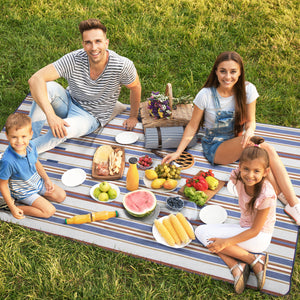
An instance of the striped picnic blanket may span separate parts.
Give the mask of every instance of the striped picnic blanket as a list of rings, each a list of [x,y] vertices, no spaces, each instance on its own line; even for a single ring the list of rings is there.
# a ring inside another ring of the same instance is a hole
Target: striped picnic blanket
[[[40,160],[52,181],[64,188],[67,193],[67,199],[62,203],[58,204],[54,203],[57,211],[50,219],[42,219],[30,217],[20,220],[14,219],[9,212],[0,211],[0,220],[11,222],[34,229],[97,245],[103,248],[118,251],[194,273],[209,275],[216,279],[233,282],[232,276],[228,268],[217,255],[212,254],[197,241],[193,241],[184,248],[171,248],[157,242],[152,233],[152,225],[154,217],[162,217],[170,213],[165,204],[166,199],[170,194],[166,192],[155,192],[158,202],[158,207],[153,216],[144,220],[139,220],[129,217],[124,211],[122,204],[122,195],[126,194],[126,175],[128,168],[128,159],[133,156],[137,157],[147,154],[153,158],[154,163],[159,163],[161,159],[154,154],[144,149],[144,137],[142,123],[138,124],[134,131],[139,136],[139,140],[133,144],[125,145],[126,165],[122,178],[113,182],[119,187],[121,195],[117,200],[107,203],[100,203],[92,199],[89,194],[91,188],[100,181],[91,178],[92,161],[95,150],[101,145],[116,145],[115,136],[123,130],[122,123],[129,115],[129,105],[126,111],[111,121],[100,134],[92,134],[79,138],[69,140],[52,150],[40,155]],[[282,204],[278,200],[276,226],[271,245],[268,249],[270,259],[264,291],[274,295],[284,295],[289,292],[296,251],[298,232],[298,228],[292,220],[284,213]],[[262,136],[275,147],[287,169],[297,194],[300,195],[300,129],[291,128],[262,124],[257,124],[256,134]],[[225,186],[207,203],[219,205],[226,209],[228,216],[226,222],[238,222],[239,218],[238,200],[228,192]],[[74,215],[104,210],[117,210],[121,216],[109,220],[77,225],[65,225],[65,219]],[[203,156],[201,144],[199,143],[194,147],[188,150],[194,157],[194,166],[182,171],[183,179],[193,176],[201,170],[206,170],[212,167]],[[75,167],[82,168],[87,174],[86,180],[79,186],[66,188],[60,180],[64,172]],[[194,228],[202,224],[199,218],[200,208],[191,202],[185,200],[185,206],[182,212],[188,217]],[[237,164],[223,166],[214,166],[213,170],[217,178],[227,181],[231,171]],[[32,103],[32,99],[29,94],[19,107],[18,112],[28,113]],[[8,145],[3,129],[0,133],[0,152],[4,151]],[[256,278],[252,272],[248,282],[249,287],[256,288]],[[143,178],[145,172],[140,169],[140,188],[146,188]],[[177,190],[171,194],[177,194]]]

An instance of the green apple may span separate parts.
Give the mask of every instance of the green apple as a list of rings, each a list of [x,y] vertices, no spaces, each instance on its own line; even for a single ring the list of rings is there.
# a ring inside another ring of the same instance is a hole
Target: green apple
[[[101,192],[106,192],[111,188],[109,183],[105,181],[103,183],[102,181],[99,185],[99,186]]]
[[[115,199],[117,196],[117,191],[115,190],[116,189],[110,188],[107,193],[108,193],[109,199]]]
[[[104,202],[109,200],[109,197],[107,193],[105,192],[101,192],[98,197],[99,201],[100,201]]]
[[[98,197],[101,192],[99,187],[96,187],[94,190],[93,194],[95,198],[99,198]]]

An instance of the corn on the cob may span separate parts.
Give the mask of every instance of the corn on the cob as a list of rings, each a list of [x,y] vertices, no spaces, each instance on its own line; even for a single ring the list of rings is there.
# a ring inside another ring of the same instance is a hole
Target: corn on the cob
[[[156,220],[154,222],[155,226],[168,245],[173,246],[175,245],[175,242],[173,238],[169,232],[166,228],[160,221]]]
[[[179,220],[177,219],[175,215],[171,214],[170,217],[169,217],[172,224],[180,239],[182,243],[188,243],[189,239],[189,238],[184,228],[181,224]]]
[[[181,244],[181,241],[172,224],[170,220],[169,221],[169,217],[165,217],[167,218],[164,218],[162,222],[163,222],[163,224],[166,228],[173,238],[176,244],[179,245]]]
[[[177,216],[177,218],[180,222],[181,224],[184,228],[190,239],[195,240],[195,235],[193,230],[189,223],[185,217],[182,213],[177,213],[176,218]]]
[[[208,188],[211,190],[215,190],[219,184],[218,178],[217,180],[216,178],[212,176],[208,176],[204,179],[206,180],[208,184]]]

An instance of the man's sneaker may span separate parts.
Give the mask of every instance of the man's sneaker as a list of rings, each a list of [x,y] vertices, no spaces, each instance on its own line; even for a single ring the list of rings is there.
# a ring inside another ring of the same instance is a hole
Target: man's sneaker
[[[3,198],[0,198],[0,210],[3,210],[10,211],[10,210],[8,206]]]
[[[292,207],[288,204],[285,206],[284,210],[290,217],[294,219],[297,225],[300,225],[300,203],[297,204]]]

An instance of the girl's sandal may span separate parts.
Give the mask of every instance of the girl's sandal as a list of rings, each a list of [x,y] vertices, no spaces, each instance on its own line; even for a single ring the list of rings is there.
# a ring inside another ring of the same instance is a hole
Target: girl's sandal
[[[241,294],[244,290],[249,276],[250,271],[249,266],[247,263],[244,268],[243,270],[243,268],[238,262],[237,264],[233,266],[230,270],[231,272],[237,267],[240,269],[241,273],[239,276],[235,276],[234,279],[234,289],[237,294]]]
[[[250,264],[251,268],[253,268],[256,264],[258,262],[262,264],[263,266],[263,270],[257,273],[255,273],[255,275],[257,279],[257,286],[258,290],[262,290],[263,287],[265,283],[266,276],[266,272],[269,259],[269,255],[268,252],[265,256],[265,261],[262,261],[261,259],[262,255],[255,255],[256,259]]]

